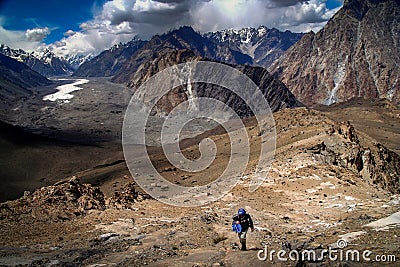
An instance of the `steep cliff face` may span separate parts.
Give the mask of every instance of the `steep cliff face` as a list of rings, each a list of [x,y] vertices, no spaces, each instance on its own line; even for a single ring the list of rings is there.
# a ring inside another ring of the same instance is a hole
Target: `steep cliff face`
[[[299,100],[308,105],[321,104],[331,104],[347,100],[353,97],[376,98],[385,98],[395,103],[400,103],[400,85],[398,80],[400,72],[400,2],[396,0],[347,0],[342,8],[327,24],[322,30],[315,34],[311,33],[307,34],[270,67],[270,72],[283,81]]]
[[[190,96],[213,98],[228,104],[232,108],[241,116],[248,116],[252,113],[243,100],[230,91],[216,85],[200,83],[195,83],[190,86],[191,91],[185,86],[181,86],[174,89],[160,99],[154,112],[161,115],[170,111],[176,106],[182,102],[188,100]],[[256,67],[245,65],[231,65],[245,74],[260,88],[267,100],[270,106],[272,111],[276,111],[285,108],[300,106],[301,104],[285,86],[284,84],[270,75],[266,69],[260,67]],[[190,61],[198,61],[203,59],[190,50],[183,49],[181,50],[172,50],[158,54],[154,59],[144,62],[132,76],[128,84],[137,95],[145,95],[137,90],[141,90],[140,85],[153,75],[162,70],[170,66]]]

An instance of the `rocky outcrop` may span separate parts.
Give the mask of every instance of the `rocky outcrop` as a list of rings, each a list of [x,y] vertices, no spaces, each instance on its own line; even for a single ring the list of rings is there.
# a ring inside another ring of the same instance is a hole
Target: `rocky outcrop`
[[[116,191],[113,196],[107,199],[106,198],[106,203],[107,207],[111,208],[120,209],[132,209],[135,204],[135,203],[140,202],[146,199],[148,199],[151,197],[147,194],[143,193],[136,190],[135,187],[136,184],[133,182],[128,182],[120,191]]]
[[[400,2],[396,0],[346,0],[343,6],[325,26],[322,30],[315,34],[311,32],[307,34],[297,43],[293,46],[269,68],[270,72],[283,81],[299,100],[307,105],[324,104],[328,105],[350,99],[354,97],[375,98],[385,98],[395,103],[400,103],[400,86],[399,79],[400,69],[399,65],[400,59]]]
[[[271,76],[266,69],[260,67],[256,67],[245,65],[231,65],[245,74],[260,88],[267,100],[270,106],[272,111],[276,111],[285,108],[300,106],[302,105],[284,85],[284,84]],[[146,92],[139,92],[140,85],[146,81],[149,77],[166,68],[177,64],[192,61],[205,60],[190,50],[183,49],[181,50],[172,50],[154,55],[154,59],[144,62],[133,75],[128,84],[138,96],[144,96]],[[227,104],[237,112],[239,116],[250,116],[252,113],[243,100],[230,91],[216,85],[200,83],[191,84],[192,93],[197,97],[214,98]],[[170,112],[174,107],[188,99],[191,94],[188,90],[186,86],[179,86],[171,91],[160,99],[153,113],[160,115]]]
[[[400,156],[383,145],[378,143],[366,143],[364,139],[359,138],[353,126],[348,122],[344,123],[336,124],[327,132],[329,136],[339,135],[342,140],[341,142],[335,142],[328,144],[324,142],[310,149],[315,159],[326,164],[335,165],[351,169],[359,175],[371,185],[377,185],[395,194],[400,193]]]
[[[51,186],[41,188],[32,193],[26,191],[23,197],[13,201],[10,201],[0,204],[0,218],[11,218],[20,219],[23,217],[31,217],[32,219],[44,221],[60,221],[71,220],[78,216],[84,215],[90,210],[97,209],[101,210],[105,208],[105,203],[104,196],[100,189],[87,184],[81,184],[78,178],[73,177],[72,179],[59,182]]]

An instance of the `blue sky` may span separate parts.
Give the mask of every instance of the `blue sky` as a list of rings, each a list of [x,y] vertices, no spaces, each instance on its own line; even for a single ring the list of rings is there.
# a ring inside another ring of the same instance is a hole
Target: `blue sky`
[[[3,27],[9,30],[24,30],[35,28],[41,28],[48,27],[51,31],[51,32],[44,41],[47,43],[52,43],[61,39],[66,31],[70,30],[78,31],[80,23],[87,21],[93,18],[94,13],[100,10],[105,1],[67,0],[69,1],[61,0],[34,0],[21,0],[3,0],[0,6],[0,13],[4,20]]]
[[[137,35],[145,40],[155,34],[164,32],[182,25],[190,25],[200,32],[219,30],[226,28],[256,27],[260,25],[299,32],[318,31],[339,8],[342,4],[342,0],[195,0],[100,0],[93,1],[81,0],[52,0],[48,1],[40,0],[0,0],[0,42],[15,48],[20,48],[30,51],[40,48],[49,47],[59,54],[79,54],[98,53],[116,43],[129,41]]]

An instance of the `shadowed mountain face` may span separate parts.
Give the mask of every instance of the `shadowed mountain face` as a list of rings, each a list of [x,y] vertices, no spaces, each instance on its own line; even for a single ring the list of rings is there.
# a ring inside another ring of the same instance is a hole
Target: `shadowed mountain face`
[[[51,84],[51,81],[31,69],[23,63],[6,56],[0,53],[0,105],[8,105],[14,101],[22,97],[25,97],[33,93],[27,88],[29,88],[37,86],[41,86]]]
[[[133,40],[125,44],[116,45],[110,49],[103,52],[91,60],[85,62],[75,71],[74,76],[81,77],[105,77],[115,75],[121,68],[124,63],[138,50],[143,47],[146,42],[141,40]]]
[[[308,105],[321,104],[331,104],[347,100],[353,97],[376,98],[385,98],[395,103],[400,103],[400,85],[398,79],[400,72],[399,61],[400,63],[400,2],[396,0],[346,0],[342,9],[327,23],[323,29],[316,34],[312,33],[307,34],[297,43],[293,46],[278,60],[273,64],[269,70],[286,84],[299,100]]]

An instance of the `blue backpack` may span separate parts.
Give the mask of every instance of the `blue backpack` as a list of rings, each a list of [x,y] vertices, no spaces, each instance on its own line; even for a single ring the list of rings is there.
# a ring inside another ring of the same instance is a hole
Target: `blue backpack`
[[[242,231],[242,229],[241,224],[238,224],[234,221],[232,224],[232,230],[237,233],[241,233]]]

